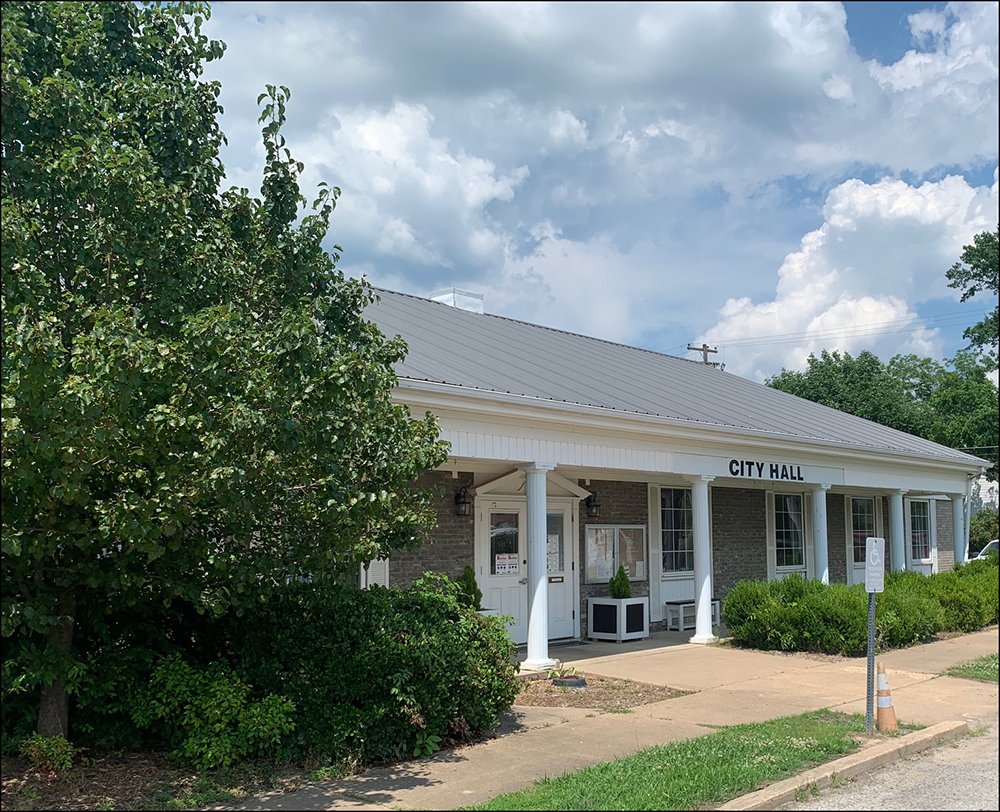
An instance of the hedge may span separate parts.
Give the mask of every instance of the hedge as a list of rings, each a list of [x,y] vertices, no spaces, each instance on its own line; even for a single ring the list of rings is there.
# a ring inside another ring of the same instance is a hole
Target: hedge
[[[376,586],[366,591],[334,585],[307,585],[291,588],[234,624],[231,638],[238,672],[261,693],[281,694],[294,704],[295,731],[283,739],[279,754],[289,759],[338,764],[369,764],[406,756],[428,754],[444,742],[471,737],[491,727],[512,704],[517,692],[516,667],[512,662],[512,645],[500,618],[482,616],[460,602],[459,587],[442,576],[425,576],[411,590],[388,590]]]
[[[810,651],[851,656],[863,656],[867,647],[867,595],[862,585],[826,584],[795,575],[771,582],[748,580],[738,582],[723,601],[722,616],[735,644],[766,650]],[[911,572],[897,572],[886,575],[885,591],[879,595],[876,605],[876,646],[880,650],[909,646],[926,640],[941,631],[971,631],[998,622],[998,566],[995,557],[958,566],[952,571],[929,576]]]

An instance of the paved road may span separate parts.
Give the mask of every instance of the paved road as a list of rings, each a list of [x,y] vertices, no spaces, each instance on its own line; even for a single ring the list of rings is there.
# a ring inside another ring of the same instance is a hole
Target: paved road
[[[1000,807],[998,784],[998,724],[995,718],[986,734],[965,738],[956,743],[945,745],[863,775],[843,786],[826,790],[817,797],[804,802],[785,805],[782,810],[996,810]]]

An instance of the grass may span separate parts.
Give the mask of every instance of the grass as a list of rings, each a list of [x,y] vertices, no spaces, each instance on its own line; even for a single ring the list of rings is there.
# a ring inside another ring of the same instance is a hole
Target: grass
[[[655,747],[624,758],[554,778],[545,779],[521,791],[501,795],[474,809],[511,810],[693,809],[703,805],[720,803],[775,781],[858,749],[857,734],[864,732],[864,718],[822,710],[760,723],[732,726],[698,738]]]
[[[1000,680],[1000,668],[998,668],[998,654],[994,653],[969,661],[961,663],[949,669],[946,673],[952,676],[960,677],[996,683]]]

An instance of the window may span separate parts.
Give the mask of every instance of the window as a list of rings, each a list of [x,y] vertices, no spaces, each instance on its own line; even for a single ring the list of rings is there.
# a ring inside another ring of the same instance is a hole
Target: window
[[[910,536],[911,558],[915,560],[925,560],[930,558],[930,530],[929,503],[925,501],[911,501],[909,505],[910,509]]]
[[[645,527],[625,525],[591,525],[586,528],[586,583],[607,583],[616,572],[619,566],[623,566],[631,581],[646,579]]]
[[[785,494],[777,493],[774,497],[775,554],[777,567],[803,567],[805,563],[805,538],[802,507],[802,496],[798,494]]]
[[[519,536],[519,515],[515,512],[490,512],[490,575],[518,575],[520,571]]]
[[[663,573],[693,572],[693,519],[690,489],[661,488],[662,556]]]
[[[875,498],[851,498],[851,511],[853,550],[853,557],[855,565],[864,566],[866,562],[866,538],[877,536],[875,521]]]

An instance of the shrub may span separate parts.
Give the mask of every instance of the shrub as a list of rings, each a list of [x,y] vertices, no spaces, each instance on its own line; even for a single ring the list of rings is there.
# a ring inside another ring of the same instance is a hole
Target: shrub
[[[38,768],[53,771],[65,770],[71,768],[76,749],[64,736],[43,736],[36,733],[23,740],[20,747],[20,752],[29,759],[34,766]]]
[[[625,599],[631,597],[631,583],[623,565],[620,565],[619,569],[609,581],[610,597],[617,599]]]
[[[250,701],[251,687],[225,666],[218,664],[204,670],[195,669],[175,655],[162,661],[153,673],[150,686],[133,710],[133,717],[140,727],[150,727],[156,722],[162,722],[167,736],[176,746],[175,754],[202,769],[227,767],[244,758],[264,754],[278,745],[284,736],[293,730],[292,714],[295,705],[283,696],[271,694],[256,702]]]
[[[471,565],[466,565],[461,576],[457,582],[460,588],[459,599],[462,604],[477,611],[481,609],[482,594],[477,582],[474,569]]]
[[[764,649],[816,651],[854,656],[864,655],[867,647],[867,596],[862,585],[824,584],[795,575],[780,581],[740,581],[728,594],[723,604],[722,614],[734,642],[741,645]],[[995,559],[960,565],[953,571],[929,576],[905,571],[886,574],[885,590],[876,601],[876,646],[880,649],[903,647],[926,640],[939,631],[970,631],[998,622],[998,569]]]
[[[365,591],[325,582],[292,586],[240,620],[231,632],[242,675],[262,690],[282,692],[295,702],[296,731],[282,743],[281,754],[289,759],[306,757],[336,763],[370,763],[431,751],[444,741],[473,735],[492,726],[501,712],[511,707],[517,690],[515,667],[511,664],[512,645],[501,619],[482,616],[460,603],[458,586],[443,576],[426,575],[410,590],[391,590],[375,587]]]

